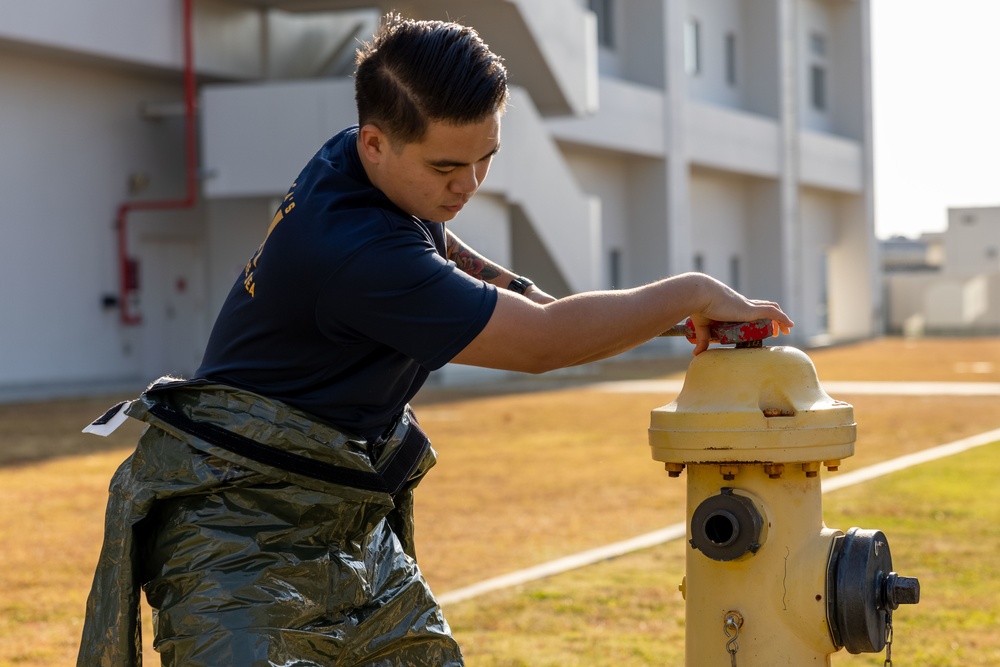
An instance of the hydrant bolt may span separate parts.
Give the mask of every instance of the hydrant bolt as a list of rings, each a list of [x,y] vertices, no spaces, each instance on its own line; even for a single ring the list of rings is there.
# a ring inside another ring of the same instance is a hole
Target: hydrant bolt
[[[765,464],[764,469],[770,479],[779,479],[785,471],[785,465],[781,463],[773,463],[771,464]]]

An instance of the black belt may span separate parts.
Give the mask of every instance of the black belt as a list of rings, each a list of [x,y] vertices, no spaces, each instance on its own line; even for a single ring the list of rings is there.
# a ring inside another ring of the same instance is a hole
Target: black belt
[[[410,478],[429,446],[429,440],[412,418],[401,443],[384,461],[380,460],[375,472],[353,469],[316,460],[255,441],[214,424],[192,420],[177,409],[162,403],[155,403],[148,411],[166,423],[207,442],[244,458],[269,466],[324,482],[367,491],[396,494]]]

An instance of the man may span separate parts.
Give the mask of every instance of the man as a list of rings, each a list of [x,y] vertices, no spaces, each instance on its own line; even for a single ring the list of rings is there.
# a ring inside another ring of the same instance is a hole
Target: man
[[[707,348],[709,321],[771,319],[786,334],[793,323],[774,303],[749,300],[703,274],[684,274],[631,290],[585,293],[557,300],[530,282],[472,251],[445,227],[477,191],[501,145],[501,121],[507,98],[506,70],[472,29],[451,23],[409,21],[390,15],[358,56],[356,88],[359,124],[334,136],[305,167],[284,199],[264,239],[223,306],[195,380],[160,380],[124,410],[151,425],[113,480],[104,545],[90,600],[79,665],[133,664],[138,653],[137,584],[141,584],[155,613],[156,645],[164,665],[366,665],[462,665],[461,653],[416,564],[412,530],[412,490],[434,462],[434,454],[407,405],[431,372],[449,362],[535,373],[603,359],[635,347],[689,315],[697,325],[696,354]]]

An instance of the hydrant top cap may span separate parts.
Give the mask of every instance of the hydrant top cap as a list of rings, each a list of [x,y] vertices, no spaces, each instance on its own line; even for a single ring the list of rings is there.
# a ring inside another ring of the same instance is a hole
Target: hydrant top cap
[[[690,365],[681,392],[673,402],[652,411],[649,438],[656,460],[679,462],[731,460],[793,461],[840,458],[852,455],[856,432],[852,405],[832,399],[820,386],[815,368],[806,354],[792,347],[777,346],[754,349],[711,349],[696,357]]]

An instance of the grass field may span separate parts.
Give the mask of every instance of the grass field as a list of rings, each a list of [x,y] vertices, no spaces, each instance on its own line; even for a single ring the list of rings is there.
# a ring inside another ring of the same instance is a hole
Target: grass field
[[[429,392],[414,403],[441,460],[417,494],[418,555],[431,586],[440,593],[492,576],[660,528],[683,519],[684,477],[672,481],[650,457],[645,437],[650,410],[672,400],[672,395],[616,394],[554,386],[542,391],[508,394],[470,393],[460,396]],[[108,479],[134,442],[138,427],[128,423],[109,441],[79,434],[79,428],[106,408],[111,398],[0,407],[0,505],[6,509],[0,537],[0,666],[72,665],[78,644],[84,604],[99,549]],[[996,558],[1000,540],[996,477],[1000,470],[1000,450],[993,444],[968,454],[827,495],[827,525],[844,529],[854,525],[885,530],[900,572],[921,577],[925,597],[917,608],[905,608],[897,615],[896,664],[993,665],[1000,663]],[[683,574],[683,545],[672,543],[531,585],[450,606],[446,611],[471,665],[680,665],[683,651],[683,605],[676,586]],[[856,455],[844,462],[843,471],[999,427],[998,398],[836,396],[853,404],[859,432]],[[821,380],[1000,381],[1000,339],[906,341],[887,339],[811,352]],[[676,372],[676,361],[606,368],[603,375],[655,377]],[[881,664],[881,659],[837,654],[835,664]],[[146,664],[158,663],[147,651]]]

